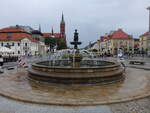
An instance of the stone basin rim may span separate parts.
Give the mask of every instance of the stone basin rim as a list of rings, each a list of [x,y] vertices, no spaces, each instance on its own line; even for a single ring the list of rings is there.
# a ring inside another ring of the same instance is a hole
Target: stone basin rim
[[[47,61],[40,61],[42,62],[37,62],[32,64],[33,68],[35,66],[36,67],[40,67],[52,69],[76,69],[74,70],[81,69],[102,69],[107,68],[118,67],[121,65],[117,62],[113,61],[104,61],[105,62],[114,63],[109,65],[103,66],[95,66],[93,65],[94,66],[81,67],[83,66],[79,67],[73,67],[69,66],[71,67],[67,66],[48,66],[40,64],[37,63],[42,63]],[[102,61],[104,60],[95,60],[98,61]]]

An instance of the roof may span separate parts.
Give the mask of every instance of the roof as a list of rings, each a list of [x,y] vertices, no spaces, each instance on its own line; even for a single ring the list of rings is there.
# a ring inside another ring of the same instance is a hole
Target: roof
[[[0,28],[0,32],[3,32],[1,33],[6,32],[4,33],[13,32],[24,32],[26,31],[22,28],[18,26],[19,27],[16,26],[14,27],[9,27],[1,29]]]
[[[140,35],[140,37],[146,36],[150,33],[148,32],[143,33],[145,34]]]
[[[32,41],[35,41],[35,37],[32,36],[32,34],[39,34],[44,36],[42,37],[50,37],[54,36],[53,37],[61,40],[65,40],[62,38],[61,37],[61,33],[54,33],[52,36],[52,33],[41,33],[41,32],[37,30],[33,30],[33,29],[28,27],[16,25],[16,26],[7,27],[7,28],[0,29],[0,41],[18,41],[23,39],[24,38],[28,38]]]
[[[34,29],[29,26],[25,26],[17,25],[16,26],[12,26],[0,29],[0,32],[8,32],[6,33],[11,32],[22,32],[31,33]]]
[[[37,34],[42,36],[43,34],[38,30],[34,30],[33,29],[32,34]]]
[[[110,36],[101,36],[100,41],[102,42],[110,39]]]
[[[31,37],[33,36],[27,33],[0,33],[0,41],[19,41],[25,38],[27,38],[31,40],[31,41],[35,41],[33,37]]]
[[[124,39],[127,40],[125,39],[129,40],[132,39],[131,36],[126,33],[121,29],[119,29],[110,33],[100,37],[101,41],[103,41],[113,39]]]
[[[60,38],[61,37],[61,33],[54,33],[52,36],[52,33],[43,33],[43,36],[46,37],[50,37],[54,36],[56,38]]]
[[[6,28],[0,29],[0,41],[19,41],[25,38],[27,38],[34,42],[36,41],[35,38],[35,36],[34,38],[30,32],[29,31],[28,33],[29,29],[33,29],[28,27],[22,26],[17,25],[15,26],[8,27]]]
[[[114,39],[131,39],[131,37],[121,29],[117,29],[119,30],[113,32],[111,38]]]

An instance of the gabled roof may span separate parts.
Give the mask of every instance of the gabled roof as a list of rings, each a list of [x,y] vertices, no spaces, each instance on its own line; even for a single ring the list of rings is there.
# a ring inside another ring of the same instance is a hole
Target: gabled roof
[[[125,39],[129,40],[133,38],[132,37],[126,33],[121,29],[119,29],[110,33],[100,37],[101,41],[103,41],[113,39],[124,39],[127,40]]]
[[[113,32],[111,38],[114,39],[131,39],[131,37],[121,29],[117,29],[119,30]]]

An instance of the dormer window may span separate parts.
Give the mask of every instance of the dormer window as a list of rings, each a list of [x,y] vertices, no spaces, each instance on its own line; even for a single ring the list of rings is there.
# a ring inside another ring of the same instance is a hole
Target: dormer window
[[[11,34],[7,34],[7,38],[9,39],[12,38]]]

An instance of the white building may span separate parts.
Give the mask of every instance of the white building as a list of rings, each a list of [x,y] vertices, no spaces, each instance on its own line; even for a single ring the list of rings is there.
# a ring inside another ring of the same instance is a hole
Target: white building
[[[35,55],[40,54],[42,55],[46,53],[46,49],[47,49],[46,45],[44,44],[44,40],[42,36],[42,32],[41,34],[40,32],[36,30],[36,31],[32,29],[33,28],[18,26],[19,25],[11,27],[0,29],[0,47],[3,47],[4,46],[9,48],[13,50],[15,52],[12,54],[17,55]],[[28,32],[26,29],[28,28]]]

